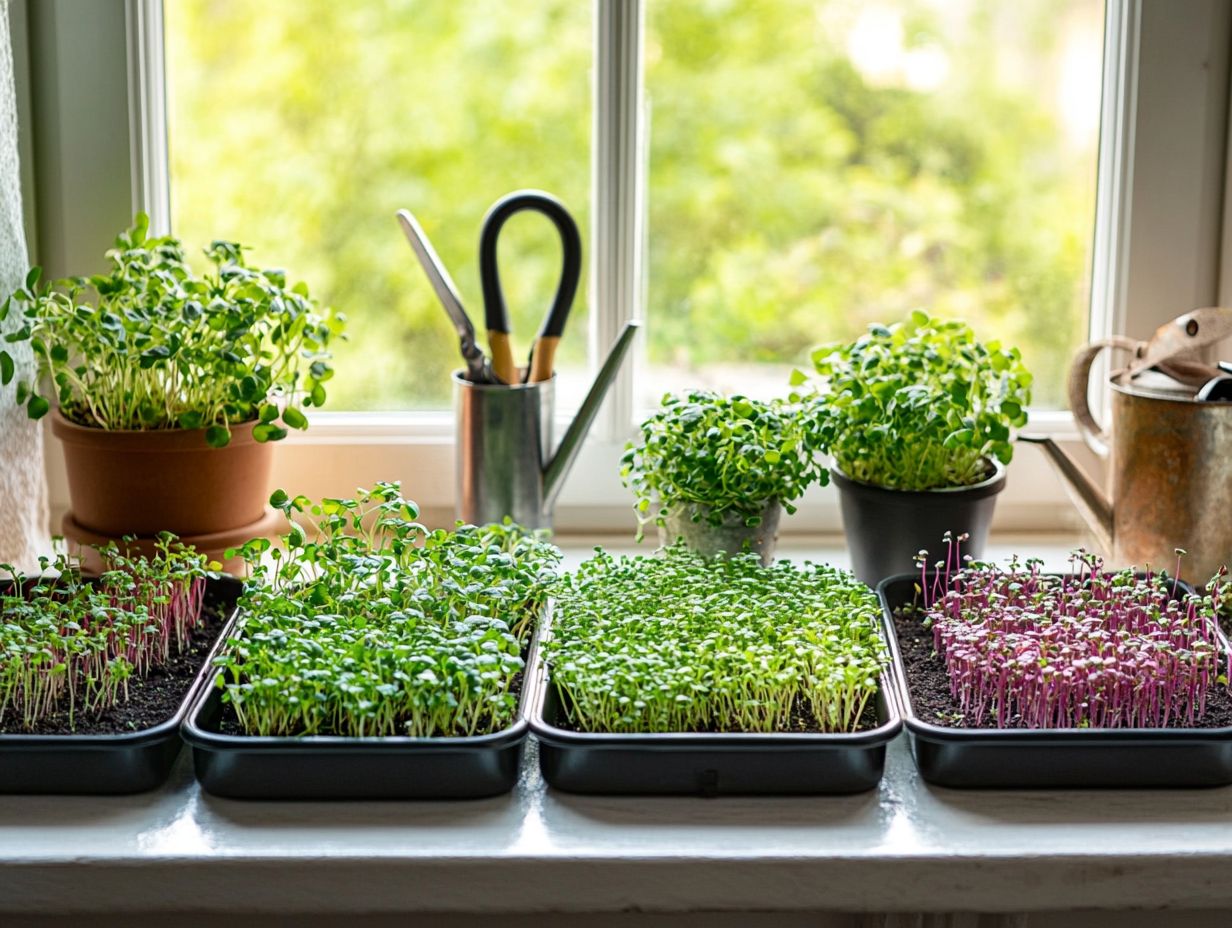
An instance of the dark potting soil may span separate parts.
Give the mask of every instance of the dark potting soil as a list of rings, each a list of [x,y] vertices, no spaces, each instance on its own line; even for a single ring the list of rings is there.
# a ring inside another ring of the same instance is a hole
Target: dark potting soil
[[[98,715],[86,715],[78,709],[70,726],[68,708],[45,719],[33,729],[26,729],[18,725],[0,725],[0,734],[59,735],[104,735],[127,734],[154,727],[170,719],[178,710],[229,616],[232,603],[214,595],[207,589],[201,620],[191,634],[188,647],[172,657],[168,664],[153,669],[146,677],[130,679],[128,688],[129,698]]]
[[[215,733],[228,736],[246,737],[251,734],[241,724],[231,705],[224,702],[222,706],[222,712],[216,725],[203,727]],[[518,698],[520,702],[524,677],[524,671],[519,671],[511,682],[510,689]],[[316,732],[316,736],[338,736],[338,732],[325,730]],[[516,717],[500,728],[504,729],[515,722]],[[488,723],[484,722],[479,728],[483,732]],[[400,726],[403,720],[399,720]]]
[[[763,734],[835,734],[822,730],[809,706],[793,706],[793,710],[789,728]],[[635,732],[625,732],[615,733],[585,729],[570,721],[562,710],[560,717],[554,720],[548,720],[550,724],[565,731],[596,734],[640,734]],[[855,731],[860,732],[875,729],[881,724],[877,716],[874,700],[870,700],[861,716]],[[741,732],[713,726],[708,728],[676,733],[679,734],[732,734]]]
[[[922,721],[949,728],[991,728],[995,726],[971,726],[964,721],[958,701],[951,693],[948,673],[941,657],[935,652],[932,632],[924,627],[914,609],[900,609],[894,613],[894,622],[911,700],[917,717]],[[1224,685],[1209,689],[1206,713],[1192,727],[1181,720],[1172,722],[1166,727],[1181,729],[1187,728],[1204,729],[1232,727],[1232,696]],[[1019,719],[1015,718],[1009,728],[1024,728]]]

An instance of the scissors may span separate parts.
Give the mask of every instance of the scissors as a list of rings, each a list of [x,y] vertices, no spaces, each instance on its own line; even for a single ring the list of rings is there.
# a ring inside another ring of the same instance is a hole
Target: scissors
[[[462,303],[455,284],[431,244],[426,234],[410,211],[401,208],[396,215],[404,234],[428,277],[439,300],[449,316],[459,336],[460,349],[467,366],[467,379],[474,383],[492,383],[493,379],[490,365],[482,350],[476,343],[475,331]]]
[[[560,235],[562,248],[562,269],[554,300],[533,343],[527,366],[526,383],[548,381],[553,374],[555,353],[569,315],[580,277],[581,263],[581,243],[578,228],[571,215],[559,200],[541,191],[524,190],[512,193],[500,199],[490,208],[483,222],[480,244],[480,271],[484,302],[485,319],[491,354],[491,371],[499,382],[514,384],[521,381],[512,354],[508,312],[501,286],[497,260],[497,241],[505,222],[516,213],[527,210],[541,213],[552,221]]]

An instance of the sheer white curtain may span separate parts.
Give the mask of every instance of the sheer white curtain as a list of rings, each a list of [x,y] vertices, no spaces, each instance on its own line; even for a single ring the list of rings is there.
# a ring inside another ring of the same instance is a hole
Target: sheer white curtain
[[[50,553],[47,532],[47,489],[43,466],[42,430],[14,402],[14,388],[18,380],[30,378],[34,362],[28,344],[6,345],[16,362],[16,378],[6,387],[0,387],[0,563],[10,563],[27,570],[36,566],[38,555]],[[29,266],[22,222],[21,191],[17,139],[17,124],[8,0],[0,0],[0,302],[22,283]],[[18,313],[12,312],[0,326],[0,335],[15,327]]]

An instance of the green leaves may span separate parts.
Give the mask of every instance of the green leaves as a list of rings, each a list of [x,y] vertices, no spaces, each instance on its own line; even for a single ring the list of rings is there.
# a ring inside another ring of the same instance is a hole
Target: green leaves
[[[27,404],[27,413],[29,418],[35,420],[40,419],[50,411],[50,405],[49,401],[40,395],[35,394],[30,396]]]
[[[541,538],[510,524],[431,532],[417,522],[418,505],[402,497],[397,483],[382,483],[351,498],[313,501],[277,490],[269,503],[287,514],[290,524],[281,549],[250,543],[236,552],[249,563],[250,575],[240,606],[245,618],[241,632],[218,661],[224,695],[249,733],[286,735],[415,736],[470,735],[505,728],[516,715],[515,679],[524,668],[522,654],[554,578],[560,552]]]
[[[638,442],[630,445],[621,461],[621,479],[637,496],[636,508],[641,526],[650,521],[662,522],[673,507],[699,503],[709,507],[709,518],[717,524],[729,510],[754,518],[770,499],[786,503],[800,497],[811,483],[826,483],[828,474],[817,458],[821,448],[817,441],[819,405],[812,400],[799,403],[764,402],[737,395],[729,397],[706,391],[693,391],[686,394],[666,396],[659,410],[642,423]]]
[[[148,218],[139,213],[131,228],[117,237],[109,273],[55,281],[36,292],[42,271],[32,267],[23,286],[0,306],[0,320],[16,309],[22,314],[18,326],[4,337],[6,343],[29,342],[38,364],[37,377],[17,387],[20,397],[37,397],[35,383],[45,378],[55,381],[61,410],[71,422],[107,429],[205,428],[207,445],[218,448],[228,443],[231,424],[258,421],[261,441],[285,438],[289,428],[307,428],[301,406],[323,406],[327,394],[321,385],[333,376],[328,348],[332,339],[343,335],[342,318],[331,310],[320,310],[302,285],[287,286],[285,271],[249,268],[238,243],[214,242],[207,250],[213,272],[199,276],[189,265],[180,242],[172,237],[148,237]],[[41,415],[44,401],[40,396],[28,410]],[[0,375],[15,376],[8,363],[0,360]],[[290,417],[278,421],[283,407]]]
[[[756,555],[702,559],[676,544],[655,557],[616,558],[601,552],[559,583],[551,637],[542,642],[553,683],[561,693],[571,722],[585,732],[767,732],[856,730],[889,657],[879,631],[880,614],[875,595],[849,573],[828,566],[783,562],[764,569]]]
[[[9,352],[0,349],[0,385],[7,385],[11,382],[15,372],[15,367],[14,362]]]
[[[1012,457],[1011,430],[1026,425],[1031,380],[1016,349],[1003,349],[998,342],[978,343],[971,328],[963,322],[937,320],[916,309],[907,320],[892,326],[875,325],[853,343],[823,346],[812,354],[817,381],[811,395],[825,409],[816,419],[819,431],[814,440],[832,454],[837,466],[856,481],[893,489],[916,490],[966,486],[988,479],[992,460],[1008,463]]]

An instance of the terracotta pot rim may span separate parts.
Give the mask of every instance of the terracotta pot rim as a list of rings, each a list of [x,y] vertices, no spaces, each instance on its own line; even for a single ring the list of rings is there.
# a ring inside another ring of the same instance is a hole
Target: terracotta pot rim
[[[178,537],[181,543],[195,547],[199,551],[209,549],[237,546],[255,537],[270,537],[285,523],[283,513],[268,506],[259,519],[247,524],[215,532]],[[104,544],[110,540],[121,541],[79,523],[71,510],[63,515],[61,528],[66,537],[79,544]],[[156,536],[138,536],[136,542],[153,540]]]
[[[986,460],[993,469],[993,473],[981,482],[959,487],[946,487],[923,490],[904,490],[884,487],[855,480],[845,473],[835,464],[830,465],[831,474],[839,487],[869,494],[885,494],[906,501],[916,498],[922,500],[939,500],[947,496],[961,496],[967,499],[977,499],[998,494],[1005,488],[1007,474],[1007,467],[994,457]]]
[[[51,412],[52,433],[64,443],[136,452],[146,451],[155,453],[217,451],[257,443],[252,433],[257,419],[231,424],[232,437],[229,444],[219,449],[210,448],[205,439],[206,429],[187,429],[111,430],[98,427],[80,425],[69,420],[57,406]]]

